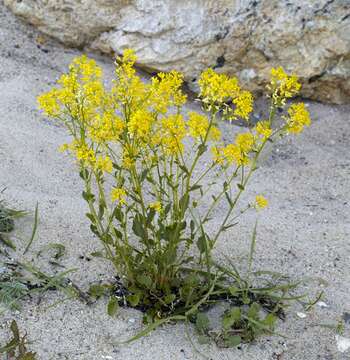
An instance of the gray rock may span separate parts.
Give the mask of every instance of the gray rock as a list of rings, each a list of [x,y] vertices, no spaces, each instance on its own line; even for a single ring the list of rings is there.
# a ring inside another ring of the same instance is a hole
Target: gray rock
[[[190,88],[196,91],[196,81],[201,71],[210,66],[215,67],[218,71],[237,75],[250,90],[262,92],[268,80],[271,67],[282,65],[289,72],[294,72],[301,78],[303,85],[302,95],[320,101],[336,103],[350,102],[350,0],[294,0],[190,0],[91,0],[82,1],[66,0],[49,0],[45,1],[27,0],[5,0],[5,4],[16,14],[21,16],[47,34],[71,46],[87,47],[107,53],[115,52],[120,53],[126,46],[136,49],[139,61],[139,66],[151,71],[158,70],[166,71],[176,69],[184,73]]]

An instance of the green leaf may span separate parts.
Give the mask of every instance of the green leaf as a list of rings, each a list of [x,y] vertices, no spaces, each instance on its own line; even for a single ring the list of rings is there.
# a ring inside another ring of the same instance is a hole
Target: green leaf
[[[228,289],[230,293],[232,296],[236,296],[239,292],[239,288],[238,288],[234,286],[230,286]]]
[[[0,233],[0,242],[2,243],[13,250],[16,250],[16,246],[15,245],[9,238],[5,236]]]
[[[96,225],[92,224],[90,226],[90,230],[97,236],[99,236],[99,233],[97,228]]]
[[[105,211],[106,205],[102,202],[100,202],[99,206],[98,217],[101,221],[102,219]]]
[[[146,220],[148,227],[151,224],[154,218],[156,213],[155,209],[152,208],[148,210],[147,218],[147,222]]]
[[[197,314],[196,318],[196,322],[195,324],[198,331],[203,334],[204,333],[209,329],[210,322],[208,317],[205,313],[201,312]]]
[[[0,354],[2,353],[6,353],[14,349],[18,346],[18,342],[17,340],[13,338],[13,339],[9,341],[6,345],[0,348]]]
[[[247,315],[250,318],[254,319],[258,319],[259,317],[259,313],[261,308],[259,304],[255,302],[251,304],[248,310]]]
[[[188,190],[190,191],[194,191],[198,189],[201,189],[202,185],[196,184],[198,185],[194,185]]]
[[[79,172],[79,176],[83,179],[85,180],[87,177],[88,179],[89,173],[87,169],[83,169]]]
[[[141,215],[137,214],[134,218],[133,222],[132,229],[135,235],[141,238],[141,239],[145,239],[146,237],[146,233],[141,223]]]
[[[41,256],[42,253],[48,250],[54,250],[54,253],[52,257],[57,260],[64,256],[66,249],[64,245],[57,243],[53,243],[45,246],[37,253],[37,257]]]
[[[115,235],[120,239],[123,239],[123,235],[122,232],[121,232],[117,229],[114,227],[114,231]]]
[[[180,169],[186,173],[188,175],[189,175],[189,171],[186,166],[180,164],[178,165]]]
[[[231,208],[233,205],[233,203],[228,193],[226,191],[225,194],[226,199],[228,202]]]
[[[31,352],[27,352],[29,353],[26,353],[22,355],[21,355],[16,359],[19,360],[36,360],[36,353]]]
[[[136,307],[139,304],[140,300],[140,294],[136,293],[137,294],[134,294],[127,296],[127,300],[130,304],[132,307]]]
[[[198,342],[200,345],[209,344],[210,342],[210,337],[209,337],[205,335],[201,335],[199,336],[198,337]]]
[[[168,203],[164,209],[164,216],[166,216],[169,212],[171,209],[171,203],[169,203],[169,205]]]
[[[241,320],[241,309],[238,307],[233,307],[226,313],[222,321],[223,328],[226,330],[230,329],[233,326]]]
[[[166,304],[170,304],[171,303],[176,299],[176,295],[174,294],[169,294],[164,297],[164,301]]]
[[[10,328],[13,334],[13,336],[16,341],[20,341],[20,336],[18,326],[15,320],[14,319],[11,323]]]
[[[179,201],[180,208],[181,208],[184,213],[186,209],[187,210],[189,202],[189,193],[188,195],[187,193],[183,195]]]
[[[86,213],[86,217],[94,224],[96,223],[94,216],[90,213]]]
[[[137,281],[142,285],[149,289],[152,286],[153,282],[150,276],[143,274],[139,274],[137,277]]]
[[[96,285],[91,285],[89,289],[89,294],[93,297],[98,298],[102,296],[106,293],[106,287],[102,285],[94,284]]]
[[[274,329],[276,321],[277,321],[277,316],[272,313],[268,313],[263,321],[263,322],[266,326],[272,330]]]
[[[114,216],[119,222],[123,222],[124,217],[122,212],[120,208],[119,207],[115,207],[114,212]]]
[[[33,242],[36,234],[39,220],[39,208],[38,201],[36,204],[34,216],[34,222],[32,231],[31,236],[25,249],[23,253],[24,254],[26,254]]]
[[[90,255],[90,256],[95,257],[101,258],[105,258],[105,255],[100,251],[95,251],[97,252],[92,252]]]
[[[245,188],[244,187],[242,184],[238,183],[237,186],[241,191],[244,191]]]
[[[198,238],[197,242],[197,246],[200,252],[201,253],[205,253],[207,250],[207,243],[206,236],[204,235],[202,235]]]
[[[90,201],[94,201],[95,200],[95,196],[90,192],[83,191],[82,194],[83,199],[88,202]]]
[[[122,342],[123,344],[128,343],[130,343],[141,338],[145,336],[155,329],[161,325],[166,323],[170,321],[183,321],[187,319],[186,316],[180,315],[175,315],[170,317],[161,319],[156,321],[152,323],[137,334],[127,340]]]
[[[206,145],[202,144],[201,143],[198,147],[198,155],[200,156],[204,153],[206,152],[208,147]]]
[[[147,176],[149,170],[148,169],[144,169],[142,172],[141,176],[140,177],[140,182],[142,183]]]
[[[235,347],[239,345],[240,345],[241,341],[241,337],[237,335],[232,335],[234,336],[230,336],[226,337],[224,341],[226,346],[229,347]]]
[[[107,312],[109,316],[113,317],[117,313],[119,306],[117,298],[114,296],[112,296],[109,301],[107,307]]]
[[[226,231],[232,227],[236,226],[238,223],[231,223],[233,224],[229,224],[227,225],[222,227],[222,231]]]

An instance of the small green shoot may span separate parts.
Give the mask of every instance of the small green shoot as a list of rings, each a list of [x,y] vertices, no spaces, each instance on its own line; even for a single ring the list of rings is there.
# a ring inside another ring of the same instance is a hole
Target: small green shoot
[[[0,347],[0,354],[6,354],[6,359],[11,360],[37,360],[36,353],[29,351],[27,348],[28,343],[27,338],[27,334],[21,336],[19,331],[18,326],[14,319],[11,324],[10,329],[12,333],[12,337],[6,345]]]

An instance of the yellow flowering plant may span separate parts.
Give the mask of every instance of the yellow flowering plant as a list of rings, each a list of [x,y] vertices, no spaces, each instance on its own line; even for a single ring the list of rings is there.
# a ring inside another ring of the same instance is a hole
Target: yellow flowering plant
[[[276,315],[281,315],[281,303],[290,286],[279,286],[270,295],[271,283],[265,288],[254,288],[251,282],[242,278],[236,269],[229,270],[213,258],[213,249],[224,232],[232,231],[238,216],[252,208],[261,209],[268,205],[263,195],[257,195],[255,200],[242,210],[237,211],[239,201],[257,167],[258,158],[266,144],[284,134],[297,133],[310,124],[310,117],[303,103],[295,104],[288,107],[286,101],[299,91],[300,85],[295,75],[289,76],[280,68],[271,70],[270,99],[270,116],[254,126],[249,121],[253,106],[253,95],[242,88],[236,78],[217,73],[211,69],[204,71],[199,80],[199,98],[203,111],[186,113],[186,95],[182,92],[183,77],[179,72],[160,73],[147,83],[141,80],[134,68],[136,57],[132,50],[127,50],[116,61],[115,80],[109,89],[102,83],[102,70],[94,61],[84,56],[75,59],[69,67],[69,72],[60,78],[57,86],[38,98],[39,105],[45,114],[65,126],[72,138],[72,142],[61,147],[61,151],[67,151],[75,158],[84,186],[83,197],[87,202],[92,232],[100,239],[103,246],[103,256],[113,264],[121,282],[115,285],[124,295],[116,298],[116,292],[109,290],[111,311],[120,302],[145,311],[145,322],[152,322],[150,329],[169,320],[193,320],[202,336],[208,336],[210,327],[202,309],[221,299],[230,299],[231,304],[248,305],[248,314],[238,306],[223,315],[223,332],[214,336],[228,346],[251,340],[258,332],[271,331]],[[228,144],[223,141],[218,124],[221,119],[232,121],[242,119],[247,123],[246,131],[238,135]],[[220,190],[209,198],[210,180],[217,174],[226,174]],[[212,217],[219,205],[226,211],[219,226],[213,228]],[[278,124],[274,120],[277,109],[287,109]],[[262,306],[270,313],[261,319],[259,313]]]

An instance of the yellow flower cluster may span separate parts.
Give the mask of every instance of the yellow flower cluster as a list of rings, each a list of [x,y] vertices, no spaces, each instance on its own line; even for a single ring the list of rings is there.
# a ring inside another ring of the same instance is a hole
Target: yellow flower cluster
[[[109,156],[104,156],[106,157],[100,156],[99,156],[96,161],[96,166],[95,164],[96,169],[100,170],[104,172],[111,173],[113,169],[113,165],[112,161]]]
[[[272,134],[272,130],[268,121],[259,121],[256,126],[255,129],[257,134],[261,136],[263,140],[265,140],[269,138]]]
[[[161,203],[158,201],[156,201],[152,203],[149,206],[150,208],[155,210],[156,212],[160,213],[162,209]]]
[[[132,111],[137,110],[140,106],[146,102],[149,95],[148,86],[140,78],[136,73],[134,66],[137,59],[135,53],[132,49],[125,49],[122,57],[117,57],[116,62],[116,79],[111,91],[113,104],[117,107],[121,105],[126,106]]]
[[[297,76],[293,74],[289,75],[284,71],[282,67],[276,68],[271,68],[271,84],[268,88],[272,91],[272,97],[273,101],[276,106],[280,107],[285,105],[287,99],[291,98],[296,95],[299,91],[302,85],[298,81]]]
[[[209,121],[207,117],[198,113],[194,112],[189,112],[187,124],[190,136],[192,136],[195,140],[199,140],[203,141],[206,135],[209,140],[219,141],[221,137],[221,133],[219,129],[212,125],[209,130]]]
[[[120,205],[126,204],[126,191],[122,188],[113,188],[111,192],[111,198],[112,202],[116,202]]]
[[[130,119],[128,123],[128,128],[129,132],[132,136],[142,140],[147,140],[150,135],[152,124],[154,120],[153,116],[150,112],[140,109],[136,110],[132,115],[131,113]]]
[[[85,167],[89,167],[95,170],[99,170],[104,172],[111,173],[113,170],[113,163],[111,159],[108,155],[103,155],[101,154],[96,156],[96,153],[93,148],[89,147],[86,143],[75,140],[70,144],[64,144],[58,149],[62,152],[66,151],[70,151],[75,154],[76,159]]]
[[[160,73],[155,77],[152,78],[151,86],[150,91],[151,95],[149,100],[155,110],[156,111],[162,114],[165,114],[170,106],[175,106],[179,107],[185,104],[187,99],[186,95],[182,93],[181,89],[183,82],[183,75],[176,71],[172,71],[169,73]]]
[[[189,118],[188,123],[189,132],[192,137],[196,139],[200,138],[201,140],[205,137],[208,130],[209,124],[208,118],[195,112],[190,112],[188,115]]]
[[[69,150],[73,151],[78,161],[80,161],[86,166],[90,165],[94,166],[96,162],[96,158],[95,153],[92,148],[89,148],[87,144],[82,142],[80,143],[77,141],[73,141],[73,143],[69,146]]]
[[[253,98],[252,94],[248,91],[241,91],[239,95],[233,99],[233,102],[236,106],[233,114],[233,118],[241,118],[245,120],[248,120],[251,112],[252,112],[253,108]]]
[[[256,199],[256,208],[258,209],[262,209],[268,206],[268,201],[265,197],[261,195],[257,195],[255,201]]]
[[[291,133],[299,133],[303,130],[304,126],[308,126],[312,123],[311,122],[310,116],[308,111],[306,108],[304,103],[295,103],[290,106],[288,110],[289,117],[286,117],[287,123],[287,131]]]
[[[248,165],[250,160],[249,155],[254,149],[256,141],[256,139],[252,133],[248,132],[248,133],[239,134],[236,136],[235,143],[229,144],[223,147],[216,146],[212,147],[212,151],[215,162],[221,165],[229,165],[233,164],[240,165]]]
[[[38,97],[39,108],[43,110],[45,114],[51,117],[58,117],[63,113],[68,112],[73,116],[83,122],[88,122],[95,113],[96,108],[100,106],[105,96],[105,91],[101,81],[102,71],[100,67],[96,64],[94,60],[89,59],[84,55],[73,60],[73,62],[70,66],[68,74],[62,75],[58,82],[61,88],[54,88],[50,91]],[[84,106],[82,109],[82,100],[84,100]]]
[[[162,120],[162,132],[161,143],[164,148],[166,154],[176,154],[183,151],[184,146],[182,141],[186,134],[186,127],[184,118],[180,113],[175,115],[170,115]]]
[[[101,115],[97,113],[91,120],[90,125],[87,129],[88,134],[91,139],[97,143],[103,143],[111,141],[115,141],[118,140],[123,131],[124,127],[124,123],[122,119],[118,116],[111,112],[106,112]]]
[[[203,100],[203,102],[211,104],[216,103],[222,103],[234,98],[239,94],[240,88],[238,84],[238,80],[235,78],[231,78],[224,74],[220,74],[216,73],[213,69],[209,68],[201,74],[198,83],[200,87],[200,96]]]
[[[137,59],[133,50],[125,50],[123,56],[117,58],[116,79],[111,90],[106,90],[102,82],[102,70],[94,61],[84,56],[76,58],[70,66],[68,74],[62,75],[58,82],[58,87],[38,97],[39,105],[48,116],[58,118],[64,121],[76,140],[72,144],[63,146],[63,150],[68,150],[73,153],[81,165],[105,172],[112,172],[114,164],[107,155],[112,142],[120,145],[121,166],[126,169],[131,169],[139,161],[147,161],[155,154],[177,157],[184,149],[185,138],[189,137],[193,142],[200,143],[213,140],[212,152],[216,163],[225,166],[233,164],[246,165],[250,163],[250,155],[273,134],[270,120],[260,122],[249,132],[238,135],[233,143],[226,145],[221,144],[221,133],[215,125],[214,118],[220,110],[226,119],[242,118],[248,121],[253,108],[253,97],[250,92],[242,90],[236,78],[217,73],[212,69],[205,70],[199,78],[200,96],[205,110],[209,110],[214,117],[210,119],[205,115],[195,112],[189,112],[187,118],[182,115],[180,110],[187,100],[182,91],[183,75],[175,71],[159,74],[148,83],[143,82],[136,72],[134,66]],[[296,94],[301,87],[296,77],[287,75],[281,67],[271,71],[271,87],[274,106],[284,105],[286,100]],[[310,123],[310,118],[304,104],[296,104],[289,107],[285,128],[288,132],[297,133]]]
[[[211,109],[213,108],[217,111],[222,109],[225,117],[229,120],[233,120],[240,118],[248,120],[249,116],[253,109],[253,95],[248,91],[242,91],[239,85],[238,80],[234,77],[229,77],[224,74],[219,74],[210,68],[202,73],[198,82],[200,87],[200,96],[203,102]],[[233,110],[227,103],[231,101],[235,106]]]

